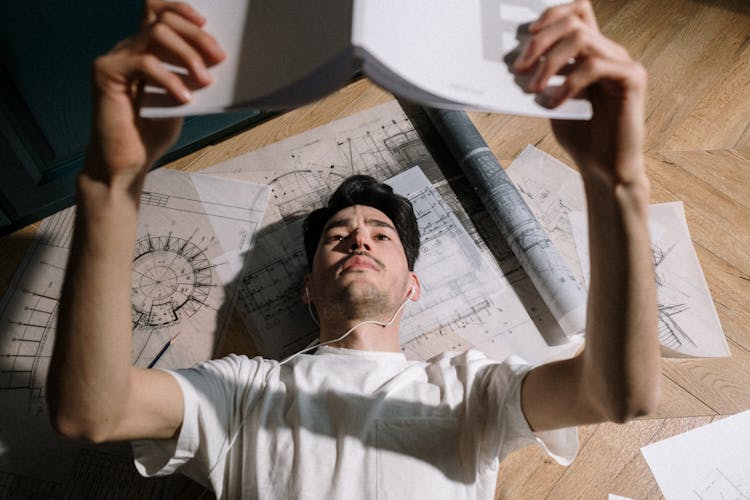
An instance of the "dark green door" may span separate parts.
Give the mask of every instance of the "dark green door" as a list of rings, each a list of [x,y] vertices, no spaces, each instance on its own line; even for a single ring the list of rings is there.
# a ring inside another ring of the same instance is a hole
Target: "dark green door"
[[[89,135],[90,97],[89,81],[91,61],[137,29],[142,7],[142,1],[119,1],[3,0],[0,4],[0,234],[5,234],[72,204],[75,175],[82,165],[84,152]],[[255,112],[188,118],[179,142],[162,162],[166,162],[257,121],[264,116]]]

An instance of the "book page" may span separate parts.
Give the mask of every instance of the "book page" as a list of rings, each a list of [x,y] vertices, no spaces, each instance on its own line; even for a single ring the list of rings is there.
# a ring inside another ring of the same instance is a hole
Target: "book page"
[[[454,108],[469,108],[534,116],[587,119],[591,114],[590,102],[581,99],[569,101],[551,111],[537,103],[535,95],[525,93],[509,67],[525,38],[524,25],[533,21],[549,6],[561,2],[557,0],[448,0],[438,3],[422,0],[403,2],[396,0],[383,0],[372,2],[355,0],[352,42],[363,59],[364,72],[383,87],[392,88],[380,65],[387,67],[397,80],[407,81],[420,90],[405,97],[438,107],[449,107],[446,102],[452,102]],[[549,85],[560,86],[563,77],[554,77]],[[402,81],[399,91],[406,94]]]
[[[227,55],[225,60],[209,70],[214,80],[209,87],[195,91],[191,103],[181,105],[159,88],[147,85],[142,117],[183,116],[223,111],[235,107],[249,107],[265,109],[285,109],[306,103],[333,91],[350,79],[353,74],[351,54],[351,2],[331,0],[312,2],[298,2],[290,0],[191,0],[191,4],[207,21],[204,29],[217,39]],[[178,74],[185,74],[184,69],[168,66]]]

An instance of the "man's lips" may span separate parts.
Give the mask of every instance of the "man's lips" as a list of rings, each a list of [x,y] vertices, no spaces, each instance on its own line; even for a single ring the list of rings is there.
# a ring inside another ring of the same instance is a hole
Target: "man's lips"
[[[355,255],[348,258],[340,265],[340,271],[343,272],[348,270],[363,269],[369,269],[379,271],[380,268],[373,259],[360,255]]]

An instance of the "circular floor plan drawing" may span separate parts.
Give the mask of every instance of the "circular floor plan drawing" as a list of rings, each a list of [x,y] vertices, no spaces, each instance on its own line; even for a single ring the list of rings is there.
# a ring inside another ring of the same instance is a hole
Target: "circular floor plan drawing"
[[[212,283],[211,265],[203,250],[188,240],[171,235],[157,236],[149,235],[137,241],[135,257],[133,263],[132,288],[133,321],[134,327],[164,327],[177,322],[181,315],[193,316],[206,302]]]

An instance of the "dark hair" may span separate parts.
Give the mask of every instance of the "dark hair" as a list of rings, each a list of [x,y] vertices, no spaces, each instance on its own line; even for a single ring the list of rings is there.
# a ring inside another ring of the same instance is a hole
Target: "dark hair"
[[[389,185],[381,183],[368,175],[355,175],[347,178],[336,190],[329,199],[327,206],[311,212],[304,221],[303,228],[305,248],[309,269],[312,269],[312,263],[324,228],[329,219],[342,209],[355,205],[363,205],[372,207],[381,211],[390,218],[394,225],[403,246],[409,270],[413,270],[419,254],[420,244],[420,234],[415,214],[411,202],[405,197],[395,193]]]

